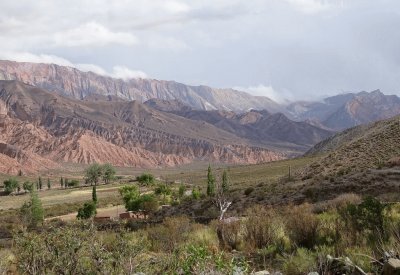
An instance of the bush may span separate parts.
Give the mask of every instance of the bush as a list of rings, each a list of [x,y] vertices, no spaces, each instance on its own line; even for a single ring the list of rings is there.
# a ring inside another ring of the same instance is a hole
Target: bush
[[[66,179],[65,183],[67,186],[68,187],[78,187],[79,185],[79,181],[75,179],[74,179],[70,181],[67,181]]]
[[[90,202],[85,202],[83,207],[78,210],[77,218],[80,219],[88,219],[96,215],[96,204],[92,201]]]
[[[147,185],[151,185],[154,184],[155,180],[154,176],[152,174],[146,173],[144,173],[142,174],[135,179],[141,184]]]
[[[377,239],[376,235],[382,237],[386,237],[386,222],[385,213],[386,205],[382,204],[379,200],[369,196],[362,201],[360,205],[354,204],[349,204],[345,207],[340,210],[339,213],[345,222],[345,224],[358,232],[369,231],[370,237],[374,237],[375,241]]]
[[[159,207],[159,204],[157,200],[154,196],[155,195],[145,194],[141,196],[140,196],[139,200],[140,200],[139,204],[139,208],[142,210],[148,211],[148,212],[152,213],[157,211]]]
[[[314,248],[317,241],[318,231],[319,225],[319,221],[316,215],[312,211],[312,206],[308,204],[304,204],[299,206],[289,207],[284,218],[286,222],[286,227],[291,240],[297,245],[311,249]]]
[[[242,247],[243,241],[243,235],[242,224],[240,220],[236,221],[227,222],[221,221],[216,221],[216,224],[214,226],[216,230],[220,246],[224,249],[234,250],[238,250]]]
[[[314,254],[308,250],[303,248],[298,248],[295,254],[290,255],[283,259],[283,270],[284,274],[299,275],[307,274],[310,272],[316,271],[317,267],[316,262],[316,258]]]
[[[148,238],[150,243],[153,250],[158,251],[172,252],[178,248],[182,243],[186,241],[189,235],[191,228],[190,220],[185,216],[178,217],[169,217],[165,219],[162,225],[158,225],[148,229]]]
[[[289,241],[285,234],[284,224],[280,216],[272,209],[267,208],[260,206],[256,206],[251,208],[247,212],[247,219],[244,221],[245,237],[247,243],[252,246],[259,249],[268,246],[275,246],[280,248],[278,249],[284,250],[287,245]]]
[[[254,188],[253,187],[249,187],[245,189],[244,193],[247,197],[248,196],[254,191]]]
[[[19,187],[19,182],[14,178],[8,178],[10,179],[6,180],[3,182],[4,186],[4,190],[6,194],[10,194],[16,191]]]

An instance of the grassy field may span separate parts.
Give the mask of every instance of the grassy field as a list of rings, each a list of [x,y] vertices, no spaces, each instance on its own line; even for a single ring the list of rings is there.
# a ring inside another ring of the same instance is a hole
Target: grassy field
[[[117,173],[122,179],[111,184],[98,186],[97,192],[100,204],[99,206],[104,208],[116,206],[122,203],[118,190],[122,185],[127,184],[128,180],[132,179],[144,172],[148,172],[153,174],[162,181],[175,182],[178,186],[181,182],[189,187],[194,186],[200,186],[205,190],[208,163],[198,163],[179,167],[160,169],[147,169],[149,170],[117,167]],[[92,186],[82,186],[78,188],[61,189],[59,183],[60,176],[71,179],[78,179],[83,183],[83,171],[84,167],[69,165],[68,170],[74,171],[70,173],[58,171],[52,171],[47,174],[41,174],[44,183],[43,190],[38,192],[44,207],[47,211],[47,216],[56,216],[76,212],[83,202],[91,200]],[[232,189],[239,190],[262,183],[266,184],[276,182],[276,180],[288,174],[289,165],[293,173],[300,168],[315,160],[315,158],[299,158],[255,165],[226,166],[219,164],[212,164],[213,171],[218,181],[224,169],[228,170]],[[19,209],[28,198],[28,194],[19,194],[21,195],[0,196],[0,210]],[[22,183],[27,180],[34,182],[37,181],[38,176],[24,176],[16,178]],[[49,177],[52,183],[52,189],[48,190],[46,185],[47,177]],[[9,177],[8,175],[0,175],[1,182]]]

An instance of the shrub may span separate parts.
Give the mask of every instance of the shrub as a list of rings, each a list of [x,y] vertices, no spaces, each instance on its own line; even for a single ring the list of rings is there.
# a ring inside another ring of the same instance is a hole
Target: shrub
[[[69,187],[78,187],[79,185],[79,181],[75,179],[69,181],[67,180],[65,180],[65,184]]]
[[[254,188],[253,187],[249,187],[245,189],[244,193],[247,197],[248,196],[254,191]]]
[[[228,222],[222,221],[216,221],[216,224],[214,226],[216,230],[220,246],[225,249],[234,250],[238,250],[242,247],[243,239],[243,235],[242,224],[240,220]]]
[[[96,215],[96,206],[95,202],[91,201],[89,202],[85,202],[83,206],[83,207],[78,210],[77,218],[80,219],[88,219]]]
[[[303,248],[298,248],[295,254],[290,255],[283,259],[283,266],[282,264],[284,274],[299,275],[307,274],[316,270],[317,269],[316,262],[316,258],[314,254],[308,250]]]
[[[6,194],[10,194],[16,191],[19,187],[19,182],[14,178],[8,178],[10,179],[6,180],[3,182],[4,186],[4,190]]]
[[[385,228],[386,224],[385,211],[386,205],[382,204],[379,200],[369,196],[364,199],[359,205],[355,204],[349,204],[344,208],[342,208],[339,212],[346,225],[351,227],[358,232],[366,231],[366,230],[370,231],[370,236],[373,237],[377,232],[380,237],[384,237],[386,232]]]
[[[186,241],[189,235],[191,228],[190,219],[184,216],[178,217],[169,217],[165,219],[162,225],[158,225],[148,229],[148,238],[150,243],[153,250],[157,251],[162,250],[160,251],[172,252],[178,248],[182,243]]]
[[[196,200],[197,200],[201,197],[201,193],[199,188],[198,187],[194,187],[192,190],[192,198]]]
[[[155,180],[154,176],[152,174],[146,173],[144,173],[142,174],[135,179],[141,184],[147,185],[151,185],[154,184]]]
[[[304,204],[302,205],[289,207],[286,211],[285,219],[286,223],[286,227],[288,231],[290,238],[296,245],[312,249],[316,243],[318,233],[319,221],[316,215],[312,211],[312,206],[308,204]]]
[[[247,210],[247,218],[244,222],[245,236],[246,242],[250,245],[256,248],[262,248],[274,245],[280,249],[284,250],[288,243],[288,239],[285,234],[284,224],[280,216],[272,209],[267,208],[260,206],[256,206],[251,208]]]

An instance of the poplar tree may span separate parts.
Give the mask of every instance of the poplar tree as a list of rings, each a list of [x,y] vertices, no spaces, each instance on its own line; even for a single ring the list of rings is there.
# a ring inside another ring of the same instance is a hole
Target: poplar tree
[[[211,197],[215,194],[215,179],[212,173],[211,167],[209,164],[208,168],[207,179],[207,194],[210,198]]]

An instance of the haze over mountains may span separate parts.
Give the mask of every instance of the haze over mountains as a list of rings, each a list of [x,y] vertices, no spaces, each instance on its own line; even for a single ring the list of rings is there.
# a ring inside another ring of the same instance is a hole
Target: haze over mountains
[[[110,162],[115,165],[145,167],[178,165],[195,161],[239,163],[259,163],[299,155],[309,150],[312,146],[334,134],[338,130],[390,117],[400,113],[400,99],[396,96],[386,96],[379,91],[344,94],[327,98],[320,102],[295,102],[288,105],[281,105],[266,97],[256,97],[246,93],[229,89],[216,89],[205,86],[191,86],[174,82],[148,79],[115,79],[90,72],[82,72],[73,68],[51,64],[22,63],[0,60],[0,156],[2,160],[0,172],[13,172],[23,166],[28,172],[56,167],[62,162],[88,163],[95,162]]]

